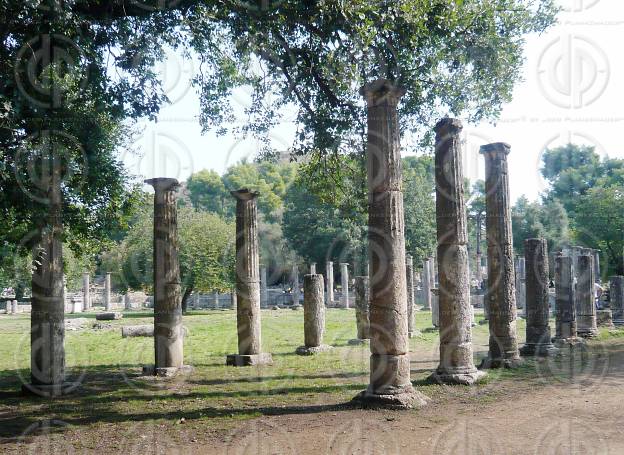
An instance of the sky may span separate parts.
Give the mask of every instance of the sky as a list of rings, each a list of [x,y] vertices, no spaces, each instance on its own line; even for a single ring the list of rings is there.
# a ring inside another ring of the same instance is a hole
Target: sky
[[[522,82],[516,86],[512,101],[504,106],[502,113],[496,124],[483,123],[476,125],[464,124],[464,175],[472,180],[484,179],[484,163],[478,152],[480,144],[505,141],[512,146],[509,158],[510,188],[512,201],[523,195],[535,201],[547,186],[539,172],[541,156],[545,149],[570,142],[595,146],[600,155],[624,159],[623,129],[624,125],[624,58],[622,50],[624,39],[624,0],[557,0],[564,10],[559,16],[559,23],[541,36],[528,36]],[[229,167],[244,158],[253,159],[259,149],[254,140],[243,140],[231,135],[218,137],[213,133],[202,134],[198,121],[199,99],[189,81],[197,69],[197,63],[171,52],[159,69],[171,104],[162,109],[157,121],[141,123],[142,130],[133,147],[135,153],[125,152],[120,155],[131,173],[141,178],[172,177],[182,180],[202,169],[212,169],[221,174]],[[291,146],[295,124],[285,121],[270,132],[274,148],[284,150]],[[249,96],[242,90],[237,90],[233,96],[236,106],[245,107]]]

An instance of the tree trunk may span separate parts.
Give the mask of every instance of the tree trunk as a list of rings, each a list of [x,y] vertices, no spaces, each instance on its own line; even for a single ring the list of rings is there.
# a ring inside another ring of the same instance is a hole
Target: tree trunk
[[[181,305],[182,309],[182,313],[185,314],[187,313],[187,307],[189,298],[193,291],[194,287],[192,286],[188,286],[185,291],[183,295]]]

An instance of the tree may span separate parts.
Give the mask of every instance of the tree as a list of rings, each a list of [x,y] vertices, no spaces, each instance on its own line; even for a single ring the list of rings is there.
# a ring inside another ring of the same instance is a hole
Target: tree
[[[178,217],[179,235],[179,256],[183,294],[183,308],[185,308],[189,297],[193,291],[207,292],[211,291],[224,292],[234,287],[235,235],[235,227],[231,222],[227,222],[215,214],[184,207],[179,209]],[[153,208],[147,204],[131,227],[126,238],[103,255],[102,262],[107,269],[121,271],[120,275],[114,275],[114,286],[124,289],[151,290],[153,283]]]
[[[601,250],[608,258],[606,277],[611,274],[624,275],[624,186],[595,187],[588,190],[580,199],[577,206],[574,230],[574,237],[583,244],[589,247]]]
[[[231,206],[227,202],[231,196],[227,191],[220,175],[214,171],[204,169],[190,176],[186,183],[187,188],[191,202],[195,208],[212,212],[224,216],[226,213],[226,206]]]

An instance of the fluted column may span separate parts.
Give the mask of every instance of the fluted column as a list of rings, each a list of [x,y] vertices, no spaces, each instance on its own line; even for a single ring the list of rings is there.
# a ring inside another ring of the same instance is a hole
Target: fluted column
[[[543,238],[526,239],[524,247],[525,253],[525,262],[526,305],[525,309],[526,317],[526,343],[521,350],[523,356],[548,356],[557,352],[551,342],[551,332],[549,324],[549,293],[548,289],[549,273],[547,241]]]
[[[488,261],[488,290],[487,294],[490,338],[488,358],[484,360],[482,367],[496,368],[503,367],[511,367],[517,364],[519,360],[516,327],[515,277],[514,266],[509,193],[509,178],[507,156],[510,151],[510,145],[503,143],[493,143],[481,147],[480,152],[484,155],[486,175],[485,189],[486,195],[486,229]]]
[[[432,256],[428,258],[429,276],[429,286],[431,297],[431,307],[432,325],[437,328],[439,327],[439,295],[438,290],[435,279],[436,275],[436,259]]]
[[[578,256],[577,261],[578,268],[576,273],[577,279],[577,286],[576,290],[577,300],[577,305],[576,309],[577,315],[577,334],[585,338],[590,338],[598,335],[596,315],[596,309],[594,297],[594,285],[595,281],[594,276],[594,272],[593,255],[590,250],[583,249],[582,254]]]
[[[259,269],[259,254],[257,220],[257,201],[258,193],[245,189],[230,192],[236,200],[236,276],[237,310],[238,354],[228,355],[226,361],[227,365],[237,366],[267,364],[273,363],[270,354],[261,352],[260,294]]]
[[[432,377],[436,382],[454,384],[472,384],[486,374],[477,370],[473,360],[471,325],[472,321],[472,310],[470,302],[470,288],[469,259],[467,247],[467,222],[464,198],[464,180],[462,170],[461,132],[463,124],[457,119],[446,118],[437,123],[435,128],[436,136],[435,159],[437,242],[438,274],[439,279],[438,296],[440,340],[440,363]]]
[[[83,290],[82,288],[83,294],[83,311],[87,311],[91,308],[90,287],[90,277],[89,272],[83,272],[82,276]]]
[[[349,341],[349,344],[361,344],[370,338],[369,303],[369,280],[368,276],[355,276],[354,281],[355,307],[356,319],[356,326],[357,334],[356,338]]]
[[[298,268],[297,264],[294,264],[291,271],[292,287],[293,305],[299,305],[300,301],[300,297],[299,278]]]
[[[182,320],[180,267],[178,258],[179,250],[177,220],[177,209],[176,192],[179,186],[178,180],[171,178],[155,178],[144,181],[154,187],[154,225],[153,229],[154,239],[153,257],[154,283],[154,323],[155,367],[144,367],[144,373],[162,376],[170,376],[175,374],[181,369],[189,368],[183,364],[184,357],[183,353],[184,335]],[[107,287],[110,293],[110,273],[106,274]],[[110,294],[107,301],[110,302]]]
[[[297,348],[296,353],[300,355],[314,355],[331,349],[331,347],[323,344],[323,337],[325,329],[325,309],[323,276],[316,274],[308,274],[304,276],[304,345]]]
[[[573,262],[573,257],[558,255],[555,259],[555,281],[556,331],[555,338],[559,343],[564,342],[570,342],[576,339],[577,328],[576,319]]]
[[[370,383],[368,388],[356,397],[357,402],[367,405],[408,408],[424,404],[425,398],[413,389],[410,379],[410,361],[408,349],[406,284],[403,198],[401,186],[401,162],[397,105],[405,90],[384,79],[380,79],[363,87],[360,93],[366,98],[368,113],[367,162],[369,214],[368,233],[370,267],[370,332],[371,338]]]
[[[104,306],[106,311],[108,311],[112,310],[111,291],[111,275],[110,271],[105,273],[104,294]]]
[[[430,264],[428,259],[423,261],[422,282],[421,286],[423,295],[424,305],[424,310],[431,310],[432,306],[431,280],[430,279]]]
[[[332,305],[334,300],[334,282],[333,265],[333,261],[327,261],[326,266],[326,302],[327,306]]]
[[[341,277],[342,299],[342,307],[349,308],[349,276],[348,263],[341,263]]]
[[[618,327],[624,326],[624,276],[610,276],[610,304],[612,311],[614,325]]]
[[[310,264],[310,274],[315,275],[316,275],[316,263],[314,262]]]
[[[267,268],[264,266],[260,266],[260,304],[261,308],[266,308],[268,305],[268,293],[267,272]]]
[[[406,255],[406,275],[407,297],[407,303],[408,307],[407,311],[408,321],[408,335],[410,338],[414,336],[415,332],[414,317],[415,300],[414,289],[414,282],[413,259],[411,255]]]

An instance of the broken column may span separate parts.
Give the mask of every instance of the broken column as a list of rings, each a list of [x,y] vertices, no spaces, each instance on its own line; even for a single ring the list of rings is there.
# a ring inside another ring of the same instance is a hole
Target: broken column
[[[300,303],[300,293],[299,282],[298,267],[295,263],[292,268],[291,276],[292,282],[292,289],[293,305],[298,306]]]
[[[91,308],[90,289],[90,277],[89,272],[83,272],[82,278],[83,288],[82,287],[83,295],[83,311],[87,311]]]
[[[11,305],[12,303],[12,312],[13,314],[17,314],[19,313],[19,309],[18,300],[12,300]]]
[[[334,295],[334,285],[333,264],[332,260],[326,263],[326,302],[327,306],[333,305]]]
[[[370,385],[354,400],[367,406],[380,406],[396,408],[409,408],[426,404],[425,397],[414,389],[410,380],[410,359],[408,349],[407,310],[403,197],[401,187],[401,163],[397,104],[406,91],[383,78],[362,87],[361,94],[366,98],[368,113],[367,158],[368,202],[368,247],[370,262]]]
[[[464,195],[464,182],[462,168],[461,132],[463,127],[460,121],[456,119],[444,118],[435,125],[436,140],[435,157],[437,251],[439,274],[438,297],[440,340],[440,364],[430,378],[439,383],[471,385],[485,376],[484,372],[478,371],[474,365],[471,332],[472,314],[470,300],[470,286],[469,259],[467,247],[467,222]]]
[[[555,339],[558,343],[573,342],[577,337],[577,333],[576,314],[575,309],[573,259],[572,257],[559,255],[555,257],[555,284],[556,328]]]
[[[610,290],[609,294],[610,298],[610,305],[612,312],[613,322],[616,327],[624,326],[624,276],[610,276]]]
[[[332,347],[322,344],[325,327],[325,310],[324,293],[323,289],[324,285],[322,275],[312,274],[304,275],[304,345],[297,348],[296,353],[300,355],[312,355],[327,351]]]
[[[427,260],[423,261],[422,282],[422,286],[421,284],[422,289],[424,304],[424,309],[429,311],[432,307],[432,299],[430,273],[430,266],[428,258]]]
[[[348,263],[341,263],[341,279],[342,297],[341,295],[342,305],[340,305],[344,308],[349,308],[349,278]]]
[[[261,308],[267,308],[269,303],[268,300],[268,292],[267,273],[267,269],[263,265],[260,269],[260,304]]]
[[[112,309],[111,292],[111,275],[110,271],[105,273],[104,288],[104,296],[103,294],[104,306],[106,311],[110,311]]]
[[[516,322],[515,280],[512,239],[507,156],[510,151],[510,145],[503,143],[493,143],[481,146],[480,153],[484,155],[486,176],[485,188],[486,198],[486,228],[488,263],[488,281],[487,304],[490,336],[488,358],[483,360],[482,367],[487,368],[514,367],[520,360],[517,341]]]
[[[354,281],[355,307],[356,319],[356,327],[357,333],[356,338],[349,341],[349,344],[360,344],[366,342],[370,337],[369,331],[370,326],[369,315],[369,276],[355,276]]]
[[[259,253],[257,219],[257,201],[258,193],[245,189],[230,192],[236,199],[236,276],[237,310],[238,354],[227,355],[226,365],[238,366],[272,364],[271,354],[261,352],[260,292],[259,273]]]
[[[414,291],[414,283],[413,260],[411,255],[406,255],[406,275],[407,297],[407,301],[408,309],[407,307],[408,327],[408,337],[412,338],[415,334],[414,315],[415,300]]]
[[[577,261],[578,268],[576,272],[577,280],[576,290],[577,296],[576,318],[577,324],[577,334],[582,337],[587,338],[594,337],[598,335],[594,294],[594,272],[593,255],[584,251],[578,256]]]
[[[144,366],[144,374],[162,376],[170,376],[174,375],[183,369],[187,371],[190,367],[183,365],[183,352],[184,336],[182,322],[181,289],[180,270],[178,254],[179,250],[177,220],[176,192],[179,186],[178,180],[171,178],[152,178],[144,182],[154,187],[153,266],[153,281],[155,362],[154,366]],[[107,272],[107,282],[110,283],[110,274]]]
[[[526,291],[526,343],[521,350],[521,354],[525,356],[547,356],[557,353],[556,349],[551,342],[551,332],[549,324],[549,272],[547,242],[542,238],[525,239],[525,258],[526,271],[525,275]]]

